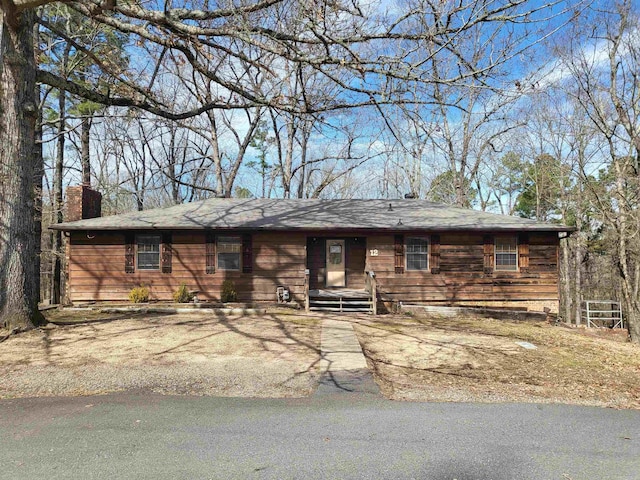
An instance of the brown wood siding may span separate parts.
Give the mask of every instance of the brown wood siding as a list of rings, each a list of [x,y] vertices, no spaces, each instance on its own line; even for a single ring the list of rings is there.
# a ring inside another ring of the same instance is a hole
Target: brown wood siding
[[[476,233],[440,233],[440,274],[433,274],[430,269],[423,271],[412,271],[406,270],[401,274],[396,273],[396,240],[394,235],[376,235],[367,237],[367,252],[374,249],[378,251],[377,257],[367,257],[368,264],[376,274],[379,290],[384,298],[392,300],[423,302],[431,301],[453,303],[457,302],[490,301],[557,301],[558,297],[557,251],[558,245],[557,233],[528,233],[528,272],[501,272],[485,273],[486,254],[485,235]]]
[[[125,273],[126,253],[124,232],[71,233],[69,252],[69,297],[72,302],[99,300],[127,300],[130,289],[141,284],[149,285],[153,299],[170,300],[181,283],[198,292],[201,299],[218,301],[223,280],[230,279],[234,282],[240,301],[275,301],[276,286],[282,285],[290,288],[295,299],[303,302],[304,268],[310,268],[310,288],[324,288],[326,238],[345,238],[347,247],[347,287],[363,288],[365,262],[376,275],[381,296],[392,300],[429,302],[484,301],[558,301],[558,238],[556,233],[528,233],[528,251],[520,250],[521,258],[528,255],[528,271],[485,273],[485,235],[481,233],[461,233],[439,232],[439,273],[433,273],[434,264],[424,271],[405,270],[396,274],[397,249],[394,234],[358,235],[346,235],[309,236],[304,232],[239,232],[251,235],[251,273],[219,270],[207,274],[207,249],[204,232],[186,232],[174,231],[171,240],[171,272],[137,270],[132,273]],[[370,256],[372,250],[377,251],[377,256]],[[434,263],[433,251],[429,262]]]
[[[346,287],[352,289],[365,289],[365,276],[364,272],[365,268],[366,246],[366,237],[346,237]]]
[[[290,288],[294,298],[301,301],[303,292],[306,236],[301,233],[252,233],[252,273],[216,269],[215,273],[207,274],[205,232],[174,232],[172,236],[172,268],[170,273],[146,270],[125,274],[125,234],[107,232],[91,234],[89,239],[84,232],[73,232],[70,239],[69,282],[69,297],[72,302],[96,300],[127,300],[130,289],[141,284],[149,286],[153,300],[169,300],[182,282],[191,290],[199,291],[199,298],[212,301],[219,301],[222,282],[228,278],[234,282],[239,301],[275,301],[276,286],[283,285]]]

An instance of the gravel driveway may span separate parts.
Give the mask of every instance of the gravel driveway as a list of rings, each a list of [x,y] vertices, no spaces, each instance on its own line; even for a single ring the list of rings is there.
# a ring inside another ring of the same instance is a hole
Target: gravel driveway
[[[228,316],[210,311],[176,315],[105,315],[70,313],[67,320],[63,314],[57,315],[56,324],[12,337],[0,344],[0,398],[85,395],[140,389],[158,393],[227,396],[272,397],[300,397],[309,395],[316,385],[320,355],[320,324],[317,318],[296,314],[270,314],[258,316]]]

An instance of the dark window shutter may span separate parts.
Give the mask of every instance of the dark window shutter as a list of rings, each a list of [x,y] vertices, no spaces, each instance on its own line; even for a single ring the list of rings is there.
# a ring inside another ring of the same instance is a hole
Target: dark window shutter
[[[495,248],[493,236],[489,235],[484,235],[484,274],[492,274],[494,269],[494,248]]]
[[[521,233],[518,237],[518,250],[519,258],[518,260],[519,270],[524,273],[529,273],[529,235],[525,233]]]
[[[125,273],[135,273],[135,235],[131,232],[127,232],[125,235]]]
[[[215,274],[215,235],[211,232],[206,232],[206,274]]]
[[[161,267],[162,273],[172,273],[172,233],[162,233],[162,250]]]
[[[253,256],[252,249],[252,238],[251,234],[244,234],[242,237],[242,269],[243,273],[252,273]]]
[[[394,236],[395,270],[396,274],[404,274],[404,236],[400,234]]]
[[[434,274],[440,274],[440,235],[431,235],[430,255],[430,259],[431,273]]]

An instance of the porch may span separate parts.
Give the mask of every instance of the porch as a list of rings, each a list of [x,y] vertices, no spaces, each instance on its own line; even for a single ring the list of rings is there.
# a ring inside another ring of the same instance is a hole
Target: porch
[[[370,278],[366,271],[366,250],[367,240],[364,236],[355,237],[338,235],[325,237],[307,237],[307,254],[305,290],[305,306],[307,311],[356,312],[376,313],[376,294]]]

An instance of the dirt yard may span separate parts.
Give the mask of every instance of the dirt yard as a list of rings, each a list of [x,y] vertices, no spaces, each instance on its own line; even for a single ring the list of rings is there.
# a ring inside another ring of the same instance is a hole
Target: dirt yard
[[[46,312],[51,324],[44,328],[13,336],[0,344],[0,398],[43,396],[87,395],[138,389],[157,393],[257,397],[300,397],[310,395],[316,387],[319,373],[321,324],[323,318],[339,318],[353,322],[370,367],[385,397],[398,400],[486,402],[551,402],[640,409],[640,347],[626,342],[626,331],[574,329],[542,323],[456,317],[386,315],[377,317],[368,316],[306,315],[300,312],[274,311],[263,315],[231,316],[210,310],[168,315],[55,311]],[[529,350],[516,343],[525,341],[535,345],[536,349]]]
[[[316,385],[316,366],[319,360],[320,332],[318,319],[288,314],[280,314],[256,316],[228,316],[210,311],[174,315],[128,314],[103,314],[95,312],[57,311],[46,312],[50,323],[47,327],[11,337],[0,345],[0,398],[43,396],[89,395],[126,390],[142,389],[159,393],[259,397],[299,397],[309,395]]]
[[[552,402],[625,408],[640,408],[640,347],[626,342],[626,331],[602,329],[579,329],[539,322],[521,322],[463,317],[423,316],[411,317],[380,317],[379,321],[365,320],[354,326],[377,381],[386,397],[398,400],[507,402]],[[526,349],[516,343],[524,341],[536,345],[536,349]]]

